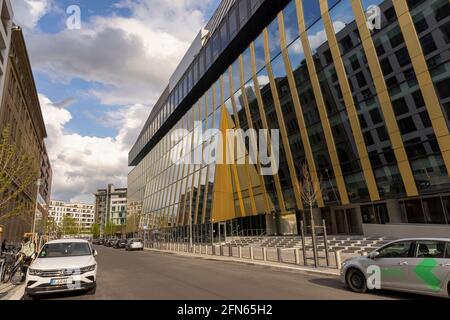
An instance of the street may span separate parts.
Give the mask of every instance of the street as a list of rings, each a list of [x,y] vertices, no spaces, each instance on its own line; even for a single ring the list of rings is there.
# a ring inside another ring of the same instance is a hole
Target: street
[[[351,292],[335,277],[296,271],[288,271],[259,266],[176,256],[177,255],[145,251],[141,252],[132,252],[99,246],[95,246],[98,253],[98,279],[96,295],[85,295],[81,293],[74,293],[43,296],[42,299],[95,300],[108,300],[113,299],[136,300],[262,300],[340,299],[347,300],[413,299],[424,298],[420,296],[384,291],[362,295]]]

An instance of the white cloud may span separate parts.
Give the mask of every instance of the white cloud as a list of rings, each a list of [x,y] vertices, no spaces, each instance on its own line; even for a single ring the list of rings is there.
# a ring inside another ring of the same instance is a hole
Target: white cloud
[[[103,104],[152,104],[158,99],[170,76],[193,39],[205,22],[202,13],[210,1],[199,2],[191,0],[135,0],[118,2],[117,7],[130,9],[131,17],[123,17],[112,15],[107,17],[95,16],[83,23],[81,30],[63,30],[54,34],[47,34],[32,32],[27,34],[27,40],[33,67],[50,75],[54,80],[68,83],[73,79],[77,78],[98,84],[88,92],[99,98]]]
[[[50,11],[53,6],[53,0],[12,0],[12,4],[14,15],[14,21],[18,24],[26,28],[32,29],[35,28],[39,20],[46,14]]]
[[[123,107],[120,111],[116,111],[110,116],[115,118],[119,130],[117,136],[102,138],[90,136],[85,136],[75,133],[67,133],[64,129],[65,125],[73,118],[68,110],[62,108],[40,93],[39,97],[48,133],[47,146],[52,165],[53,173],[52,198],[56,199],[87,202],[93,202],[92,194],[99,188],[105,187],[109,183],[114,183],[119,186],[126,186],[128,170],[127,161],[128,153],[145,120],[148,116],[150,108],[140,105],[134,105]]]

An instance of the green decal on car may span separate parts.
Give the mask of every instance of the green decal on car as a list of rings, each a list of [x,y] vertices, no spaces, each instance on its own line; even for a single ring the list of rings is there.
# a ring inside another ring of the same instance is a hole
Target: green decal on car
[[[432,289],[434,291],[439,291],[441,287],[441,282],[439,279],[433,272],[436,268],[438,266],[438,262],[436,259],[430,258],[426,258],[419,264],[417,266],[414,270],[418,278],[419,278],[426,283],[428,287]]]
[[[387,278],[405,277],[405,272],[403,269],[393,268],[383,268],[381,271],[381,276]]]

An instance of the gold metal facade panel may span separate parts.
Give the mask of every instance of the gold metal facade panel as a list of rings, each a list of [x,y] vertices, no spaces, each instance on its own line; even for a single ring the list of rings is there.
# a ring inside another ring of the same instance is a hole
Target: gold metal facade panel
[[[412,65],[416,74],[418,83],[424,99],[426,108],[429,114],[433,129],[435,133],[437,141],[442,152],[449,149],[448,140],[449,132],[445,117],[442,110],[440,102],[433,84],[417,33],[406,1],[401,1],[395,0],[393,4],[397,15],[400,28],[404,36],[405,43],[410,56]],[[441,153],[448,173],[450,172],[450,158],[447,153]]]
[[[338,156],[331,128],[328,117],[322,92],[316,70],[307,33],[306,32],[305,24],[303,14],[303,6],[301,0],[296,0],[298,22],[299,26],[300,37],[303,47],[305,58],[307,62],[307,66],[317,106],[319,113],[328,150],[333,169],[333,170],[340,196],[341,203],[346,205],[350,203]]]
[[[384,116],[387,129],[395,156],[397,160],[399,170],[408,196],[416,196],[419,194],[408,158],[405,150],[404,145],[393,109],[391,101],[374,45],[370,32],[366,22],[365,14],[362,8],[360,0],[350,0],[352,5],[359,32],[361,36],[363,48],[367,58],[368,66],[373,78],[374,84],[378,97],[381,109]]]

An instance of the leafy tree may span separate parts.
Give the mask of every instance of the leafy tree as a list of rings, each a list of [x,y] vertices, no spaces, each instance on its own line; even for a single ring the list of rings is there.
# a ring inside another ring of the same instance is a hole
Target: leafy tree
[[[94,238],[99,238],[100,234],[100,228],[98,223],[93,223],[95,224],[92,224],[90,231]]]
[[[311,230],[314,259],[315,265],[317,268],[318,264],[317,241],[316,236],[314,214],[313,215],[314,206],[316,205],[319,194],[321,194],[323,188],[321,179],[315,182],[312,177],[308,168],[307,164],[303,164],[301,173],[302,175],[301,180],[301,194],[304,204],[308,206],[310,213]]]
[[[25,202],[16,203],[12,209],[10,203],[15,200],[20,194],[30,188],[32,184],[36,182],[39,176],[39,171],[37,167],[35,159],[32,158],[23,153],[14,143],[11,143],[9,127],[6,127],[3,132],[0,141],[0,196],[0,212],[3,212],[0,217],[0,223],[8,220],[14,217],[19,217],[26,221],[30,221],[33,215],[34,209],[30,209]]]
[[[113,222],[112,221],[108,221],[105,225],[104,230],[104,235],[107,237],[115,236],[118,230],[118,226]]]
[[[63,235],[76,235],[79,231],[79,226],[75,218],[72,217],[68,215],[67,215],[63,217],[61,225]]]

